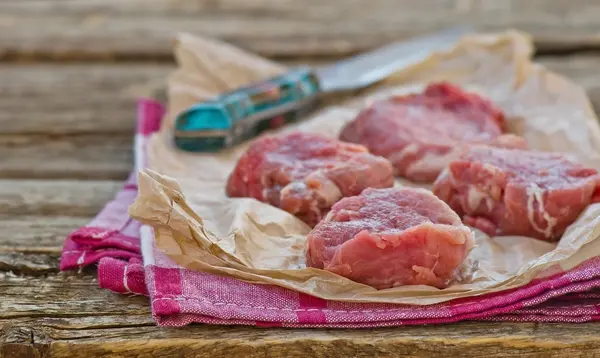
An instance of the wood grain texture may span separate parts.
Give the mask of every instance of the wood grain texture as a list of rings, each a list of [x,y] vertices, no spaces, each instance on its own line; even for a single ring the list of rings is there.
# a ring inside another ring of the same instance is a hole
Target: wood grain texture
[[[60,273],[43,277],[24,276],[5,273],[0,273],[0,290],[4,296],[0,303],[0,321],[15,318],[33,318],[88,317],[87,322],[94,322],[89,317],[96,316],[140,315],[149,313],[149,308],[146,297],[118,295],[106,290],[100,289],[93,273],[88,271],[81,274],[73,273]],[[120,322],[126,323],[124,317]],[[115,304],[106,304],[109,302],[115,302]],[[29,291],[27,295],[22,294]],[[43,306],[43,310],[38,309]]]
[[[85,179],[115,179],[119,180],[126,179],[133,166],[132,154],[133,146],[133,134],[124,134],[122,135],[88,135],[68,136],[26,135],[0,136],[0,178]]]
[[[113,199],[115,194],[122,187],[122,182],[114,181],[41,180],[0,180],[0,215],[9,216],[25,215],[23,221],[34,215],[66,215],[87,218],[96,215],[101,208],[109,201]]]
[[[59,262],[60,252],[48,253],[32,253],[10,252],[0,252],[0,271],[11,272],[16,274],[32,276],[41,276],[46,274],[59,272]]]
[[[600,44],[600,24],[597,20],[600,10],[598,2],[590,0],[511,0],[505,1],[439,0],[328,0],[285,1],[277,0],[206,0],[186,1],[174,0],[134,1],[104,0],[35,0],[31,1],[9,0],[0,4],[0,56],[6,60],[39,58],[52,59],[170,59],[174,34],[183,31],[219,38],[271,57],[319,56],[338,56],[364,50],[395,40],[461,23],[470,23],[480,30],[502,30],[506,28],[518,28],[532,33],[541,50],[547,51],[595,48]]]
[[[162,86],[168,73],[175,67],[171,64],[117,64],[0,64],[0,122],[1,134],[33,134],[56,135],[91,134],[115,134],[130,135],[134,134],[136,109],[135,102],[138,97],[151,95],[157,86]]]
[[[84,357],[107,356],[132,357],[209,357],[216,358],[237,356],[244,357],[416,357],[447,356],[474,357],[510,357],[518,354],[524,357],[592,357],[600,353],[599,325],[591,324],[569,325],[569,334],[565,334],[564,326],[551,324],[469,323],[435,326],[352,330],[320,329],[273,329],[195,325],[180,329],[158,328],[153,325],[145,297],[116,295],[98,288],[91,274],[52,274],[46,277],[23,277],[5,274],[0,281],[0,291],[4,294],[0,304],[0,346],[10,338],[12,346],[45,354],[50,357]]]
[[[69,233],[91,221],[92,217],[60,216],[36,216],[30,215],[24,216],[0,214],[0,253],[53,254],[60,253],[65,238]]]
[[[54,357],[72,357],[71,353],[89,357],[106,354],[123,357],[138,357],[142,356],[163,357],[198,357],[215,358],[240,356],[252,358],[277,357],[408,357],[456,356],[463,357],[511,357],[516,355],[522,357],[594,357],[598,352],[598,340],[594,337],[589,336],[576,342],[540,340],[541,336],[526,336],[516,341],[502,335],[517,327],[521,334],[531,331],[531,327],[520,327],[510,324],[506,325],[492,324],[482,333],[481,325],[458,324],[451,328],[414,330],[409,328],[397,329],[360,330],[356,332],[342,332],[338,330],[290,331],[274,331],[258,332],[254,329],[246,328],[211,329],[206,327],[182,330],[186,337],[155,340],[147,340],[142,337],[129,339],[129,335],[118,337],[118,341],[101,344],[79,340],[75,342],[50,342],[49,352]],[[466,334],[461,337],[447,335],[457,330]]]

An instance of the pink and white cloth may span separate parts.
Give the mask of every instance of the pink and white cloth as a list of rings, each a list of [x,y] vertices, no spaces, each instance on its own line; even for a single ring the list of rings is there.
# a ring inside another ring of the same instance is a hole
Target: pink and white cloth
[[[126,211],[137,195],[136,169],[115,198],[86,226],[75,231],[66,239],[60,265],[62,271],[98,264],[98,278],[100,286],[118,293],[145,295],[149,297],[153,315],[159,326],[182,326],[192,323],[248,325],[267,327],[325,327],[358,328],[445,323],[468,320],[535,322],[583,322],[600,320],[600,257],[592,259],[570,271],[532,282],[524,287],[484,296],[466,298],[428,306],[416,306],[385,304],[363,304],[328,301],[275,286],[249,284],[235,279],[185,269],[177,265],[155,248],[152,230],[131,219]],[[148,136],[159,128],[164,109],[161,104],[151,100],[140,100],[138,107],[138,127],[136,137],[136,168],[144,167],[145,145]]]

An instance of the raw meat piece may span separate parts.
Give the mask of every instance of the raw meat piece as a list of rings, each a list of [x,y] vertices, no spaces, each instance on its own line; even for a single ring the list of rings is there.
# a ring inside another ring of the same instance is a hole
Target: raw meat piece
[[[367,187],[383,188],[393,186],[393,170],[389,160],[370,154],[364,146],[342,142],[336,139],[313,133],[294,132],[286,135],[265,136],[256,140],[239,160],[228,180],[226,191],[230,197],[251,197],[278,207],[297,216],[312,227],[323,218],[333,204],[343,197],[360,194]]]
[[[416,182],[433,182],[446,165],[452,160],[459,156],[463,144],[474,143],[483,143],[505,147],[526,148],[525,139],[512,135],[503,137],[505,123],[503,112],[487,100],[474,93],[468,93],[453,85],[441,82],[429,85],[423,93],[392,97],[388,99],[375,102],[360,112],[356,119],[346,125],[339,134],[341,140],[365,145],[371,153],[383,156],[390,160],[398,175]]]
[[[443,288],[454,278],[456,270],[463,262],[473,245],[473,238],[470,229],[461,223],[459,216],[451,210],[449,206],[427,190],[418,188],[391,188],[387,189],[366,189],[360,195],[343,199],[334,205],[327,217],[308,234],[307,265],[313,267],[327,270],[361,283],[380,289],[404,285],[422,284]]]
[[[448,169],[443,172],[434,184],[434,193],[448,204],[462,217],[465,224],[476,227],[490,235],[522,235],[548,241],[558,240],[566,229],[590,203],[596,201],[595,194],[600,178],[597,171],[569,161],[561,154],[523,150],[497,148],[486,146],[473,146],[458,159],[450,163]]]

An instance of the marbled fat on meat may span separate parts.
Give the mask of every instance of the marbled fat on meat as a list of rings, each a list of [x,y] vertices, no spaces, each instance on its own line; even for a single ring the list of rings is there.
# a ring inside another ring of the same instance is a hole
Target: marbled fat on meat
[[[596,192],[600,178],[597,170],[569,161],[562,154],[513,149],[497,148],[486,146],[472,146],[458,159],[450,163],[448,169],[443,172],[434,184],[434,193],[448,204],[462,217],[465,224],[476,227],[490,235],[521,235],[549,241],[559,240],[565,230],[589,204],[596,201]]]
[[[307,265],[333,272],[350,279],[379,289],[383,289],[403,285],[414,285],[421,284],[444,288],[454,278],[458,268],[462,264],[473,245],[472,233],[468,227],[463,225],[458,215],[452,211],[450,207],[427,190],[414,188],[390,188],[386,189],[367,189],[358,196],[345,198],[334,205],[327,217],[314,228],[308,236],[307,245]]]
[[[238,161],[227,182],[226,193],[231,197],[250,197],[270,204],[292,213],[310,225],[313,226],[325,216],[333,204],[344,197],[358,195],[367,187],[384,188],[393,186],[393,171],[391,165],[387,159],[370,154],[364,146],[342,142],[336,139],[313,133],[294,132],[289,134],[265,136],[254,141]]]
[[[462,145],[470,143],[484,143],[502,147],[525,148],[526,144],[523,138],[512,135],[503,134],[505,130],[505,120],[503,112],[489,101],[476,94],[463,91],[459,87],[446,83],[435,83],[428,86],[423,93],[392,97],[388,99],[375,102],[360,112],[356,118],[341,130],[340,139],[346,141],[365,145],[371,153],[388,158],[392,163],[398,175],[416,182],[433,182],[446,165],[452,160],[459,156]]]

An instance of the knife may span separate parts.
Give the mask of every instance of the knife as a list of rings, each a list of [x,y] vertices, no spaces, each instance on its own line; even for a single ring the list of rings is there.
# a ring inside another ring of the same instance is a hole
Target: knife
[[[305,116],[315,107],[316,99],[323,93],[360,89],[379,81],[401,69],[421,62],[435,51],[442,51],[453,45],[460,37],[474,31],[469,27],[455,27],[441,32],[396,43],[320,68],[300,67],[262,82],[239,88],[227,93],[221,94],[210,100],[192,105],[176,116],[174,131],[174,141],[176,146],[184,151],[197,152],[215,152],[232,146],[254,137],[268,129],[274,129]]]

